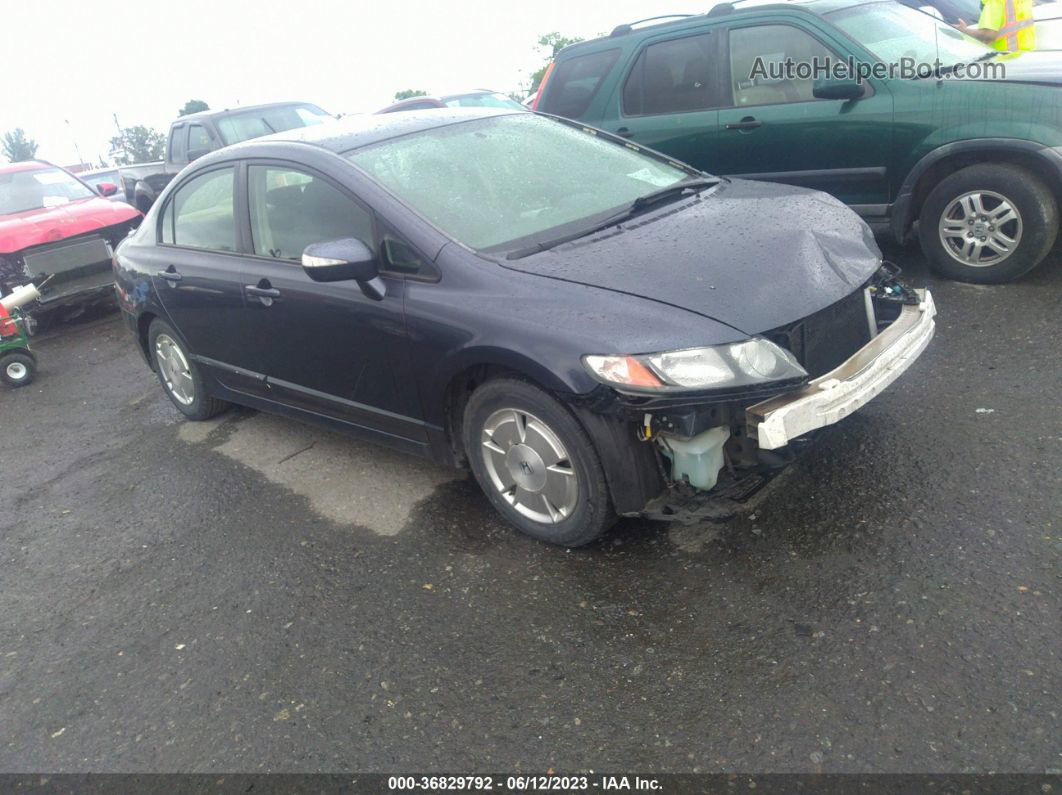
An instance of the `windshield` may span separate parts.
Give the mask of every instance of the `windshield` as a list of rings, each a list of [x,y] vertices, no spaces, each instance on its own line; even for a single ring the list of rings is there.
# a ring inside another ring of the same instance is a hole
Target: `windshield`
[[[503,248],[514,241],[616,210],[638,197],[688,178],[690,173],[642,153],[549,118],[528,114],[514,114],[454,124],[396,138],[348,153],[348,158],[451,237],[474,249]]]
[[[330,115],[314,105],[304,104],[263,108],[242,113],[235,113],[217,119],[217,126],[225,144],[228,145],[282,131],[319,124],[331,119]]]
[[[0,216],[29,210],[55,207],[77,200],[91,198],[97,196],[88,187],[64,170],[55,167],[0,173]]]
[[[958,63],[969,63],[992,51],[986,46],[928,15],[898,3],[884,2],[855,6],[832,12],[827,15],[836,25],[886,63],[899,65],[902,59],[911,59],[917,63],[934,64],[939,56],[940,67],[951,67]]]
[[[496,108],[526,110],[524,106],[507,96],[499,93],[476,93],[464,95],[447,97],[442,100],[447,107],[489,107]]]

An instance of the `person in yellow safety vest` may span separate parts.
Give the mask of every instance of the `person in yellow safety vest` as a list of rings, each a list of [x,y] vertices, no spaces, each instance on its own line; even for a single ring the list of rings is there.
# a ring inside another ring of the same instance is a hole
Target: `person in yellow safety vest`
[[[1030,51],[1036,49],[1036,41],[1033,12],[1033,0],[984,0],[977,26],[970,26],[961,18],[956,27],[963,33],[984,42],[994,49],[1005,52]]]

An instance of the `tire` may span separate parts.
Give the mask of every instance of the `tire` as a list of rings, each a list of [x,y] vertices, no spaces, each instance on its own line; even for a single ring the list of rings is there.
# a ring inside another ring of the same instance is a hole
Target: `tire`
[[[178,410],[190,420],[199,421],[210,419],[225,410],[228,404],[211,396],[206,392],[200,372],[185,345],[175,331],[164,321],[155,318],[149,327],[148,336],[149,349],[154,369],[165,392]]]
[[[0,379],[7,385],[15,388],[27,386],[33,381],[36,371],[36,360],[28,354],[15,352],[0,356]]]
[[[1058,234],[1059,212],[1053,193],[1031,172],[1017,166],[982,164],[961,169],[942,180],[929,194],[920,213],[919,234],[922,248],[934,270],[941,275],[955,280],[984,284],[1004,283],[1019,278],[1031,270],[1047,256]],[[994,223],[993,215],[1007,219],[1003,224]]]
[[[574,416],[554,398],[529,382],[514,378],[500,378],[481,385],[471,396],[465,408],[463,420],[463,442],[475,478],[494,507],[520,532],[547,543],[572,547],[583,546],[601,536],[616,520],[601,462],[591,440]]]

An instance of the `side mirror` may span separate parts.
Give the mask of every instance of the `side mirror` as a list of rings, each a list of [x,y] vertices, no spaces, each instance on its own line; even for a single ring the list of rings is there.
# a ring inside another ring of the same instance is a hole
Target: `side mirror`
[[[813,96],[819,99],[852,100],[863,97],[865,93],[865,86],[854,79],[846,79],[840,80],[824,78],[817,78],[813,85]]]
[[[101,196],[106,197],[114,196],[118,191],[117,186],[112,183],[104,182],[96,184],[97,190]]]
[[[190,163],[200,158],[209,153],[209,149],[194,149],[187,152],[188,162]]]
[[[385,285],[379,277],[379,264],[375,255],[360,239],[348,238],[313,244],[306,247],[302,256],[302,265],[304,270],[311,279],[318,282],[330,282],[350,280],[357,281],[366,296],[381,301],[385,293]]]

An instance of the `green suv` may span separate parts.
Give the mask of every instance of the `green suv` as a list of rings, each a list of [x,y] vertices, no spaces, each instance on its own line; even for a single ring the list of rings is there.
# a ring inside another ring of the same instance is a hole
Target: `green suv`
[[[540,93],[537,110],[572,118],[662,152],[705,171],[732,177],[780,182],[822,190],[847,203],[871,225],[903,242],[916,232],[931,263],[943,275],[965,281],[996,284],[1019,277],[1043,261],[1056,240],[1062,196],[1062,57],[1046,51],[1007,56],[989,49],[930,16],[890,0],[799,0],[784,3],[751,1],[719,4],[706,14],[650,25],[621,25],[606,37],[570,46],[557,55]],[[848,73],[823,65],[849,65]]]

